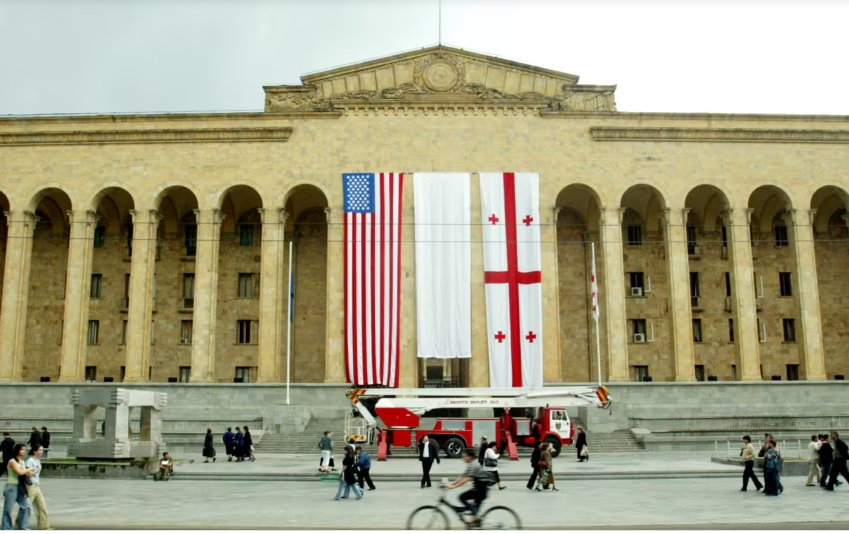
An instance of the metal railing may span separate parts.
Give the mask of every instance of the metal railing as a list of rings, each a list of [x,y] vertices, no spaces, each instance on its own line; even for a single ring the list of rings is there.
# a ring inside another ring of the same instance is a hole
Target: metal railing
[[[794,440],[780,440],[778,444],[778,448],[784,458],[803,458],[807,447],[803,445],[801,439]],[[740,452],[741,446],[739,442],[725,441],[726,442],[714,441],[714,453],[716,458],[736,459],[740,457]],[[763,442],[751,443],[757,452],[762,448]]]

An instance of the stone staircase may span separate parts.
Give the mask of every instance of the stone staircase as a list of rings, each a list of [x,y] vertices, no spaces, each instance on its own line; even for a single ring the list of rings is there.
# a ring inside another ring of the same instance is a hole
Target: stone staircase
[[[641,445],[631,434],[629,430],[619,430],[612,433],[588,433],[588,448],[590,455],[600,453],[628,453],[643,452],[644,448]],[[574,453],[574,447],[569,452]]]

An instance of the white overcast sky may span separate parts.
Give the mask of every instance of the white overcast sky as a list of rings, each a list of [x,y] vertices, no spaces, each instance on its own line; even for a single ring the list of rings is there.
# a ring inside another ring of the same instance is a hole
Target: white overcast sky
[[[0,114],[18,114],[261,110],[263,105],[262,85],[297,84],[302,74],[436,44],[438,37],[438,0],[0,0]],[[696,1],[532,0],[442,0],[442,43],[579,75],[583,84],[616,84],[619,111],[711,112],[849,115],[848,1]]]

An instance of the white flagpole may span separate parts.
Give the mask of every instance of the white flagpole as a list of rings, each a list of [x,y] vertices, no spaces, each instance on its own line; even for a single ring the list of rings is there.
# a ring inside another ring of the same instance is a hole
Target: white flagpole
[[[291,336],[292,314],[292,286],[293,282],[292,271],[293,260],[292,262],[293,241],[290,241],[289,254],[289,291],[287,297],[288,304],[287,323],[287,357],[286,392],[286,404],[290,405],[290,385],[291,363]]]
[[[595,255],[594,242],[591,243],[592,255],[592,272],[595,288],[594,305],[596,306],[596,310],[593,315],[595,323],[597,356],[597,365],[598,383],[600,387],[602,385],[601,372],[601,362],[600,339],[600,333],[598,321],[598,304],[597,283],[596,272]]]

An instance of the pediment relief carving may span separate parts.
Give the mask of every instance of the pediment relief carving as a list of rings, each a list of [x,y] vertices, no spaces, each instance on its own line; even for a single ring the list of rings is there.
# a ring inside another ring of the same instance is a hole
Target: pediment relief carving
[[[614,86],[578,86],[576,76],[446,47],[434,47],[424,50],[301,77],[305,85],[265,87],[266,97],[265,110],[269,112],[322,112],[379,105],[386,107],[444,104],[480,106],[495,105],[525,106],[550,111],[615,111]]]

